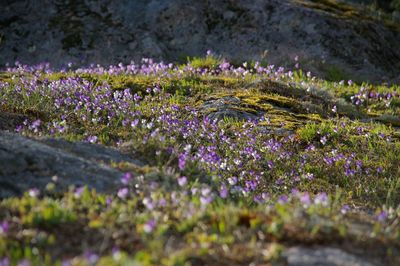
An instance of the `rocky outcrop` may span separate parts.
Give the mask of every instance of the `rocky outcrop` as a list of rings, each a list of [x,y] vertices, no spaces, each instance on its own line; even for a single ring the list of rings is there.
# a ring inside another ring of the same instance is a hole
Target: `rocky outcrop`
[[[120,185],[120,179],[123,173],[109,166],[110,162],[127,162],[138,165],[142,165],[140,161],[132,159],[124,155],[113,149],[98,145],[81,142],[70,142],[60,139],[45,139],[37,140],[24,137],[20,135],[4,131],[0,131],[0,198],[23,194],[23,192],[33,188],[43,190],[49,182],[55,183],[57,191],[62,191],[73,185],[77,187],[86,185],[90,188],[94,188],[99,191],[111,191]]]
[[[210,99],[204,102],[201,108],[201,110],[210,120],[214,120],[219,121],[225,118],[230,118],[242,120],[256,120],[261,118],[264,112],[258,112],[254,110],[244,110],[241,106],[241,102],[239,98],[231,96],[226,96],[219,99],[216,98]]]
[[[371,266],[384,265],[382,262],[378,261],[374,258],[366,257],[360,257],[337,248],[327,247],[317,247],[313,248],[305,247],[298,246],[289,248],[284,252],[284,256],[287,261],[287,265],[292,266],[317,266],[321,265],[338,266]]]
[[[369,18],[361,11],[353,11],[333,6],[325,6],[314,1],[272,0],[245,0],[233,1],[229,0],[195,1],[173,0],[102,1],[78,0],[62,1],[4,0],[0,17],[0,66],[16,60],[31,64],[47,61],[59,67],[71,61],[79,65],[93,63],[107,64],[137,60],[144,56],[157,59],[174,60],[184,59],[188,56],[201,56],[209,49],[231,60],[263,60],[275,64],[284,64],[298,55],[301,66],[315,73],[334,78],[347,78],[377,81],[397,79],[400,68],[400,51],[397,47],[400,40],[400,31],[394,26],[389,26]]]

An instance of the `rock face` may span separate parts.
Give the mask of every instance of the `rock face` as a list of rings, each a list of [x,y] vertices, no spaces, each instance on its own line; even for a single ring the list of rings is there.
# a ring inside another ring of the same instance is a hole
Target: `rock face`
[[[126,63],[144,56],[167,60],[178,60],[190,56],[203,55],[209,49],[232,60],[266,60],[270,63],[283,64],[298,55],[301,66],[316,73],[375,81],[397,78],[400,68],[400,51],[397,47],[400,40],[400,31],[394,27],[389,27],[362,16],[352,16],[338,7],[329,7],[310,1],[276,0],[215,0],[211,1],[159,0],[111,1],[71,0],[67,1],[3,0],[1,4],[0,23],[0,66],[17,60],[29,64],[47,61],[56,66],[61,66],[71,61],[79,65],[92,63],[113,64],[120,62]]]
[[[142,163],[121,154],[116,150],[98,145],[80,142],[70,142],[58,139],[43,139],[39,141],[4,131],[0,131],[0,198],[11,196],[18,195],[31,188],[44,189],[48,183],[54,181],[52,177],[57,176],[56,187],[59,191],[67,188],[71,185],[80,186],[87,185],[91,188],[95,188],[100,191],[111,191],[119,185],[120,179],[123,173],[108,166],[109,162],[119,162],[124,161],[140,165]]]
[[[241,101],[236,97],[231,96],[227,96],[219,99],[209,99],[202,105],[201,109],[206,115],[210,120],[215,120],[219,121],[224,119],[225,117],[230,118],[241,120],[254,120],[258,119],[262,116],[263,112],[254,113],[256,112],[250,112],[246,110],[242,110],[240,106]]]
[[[305,247],[294,247],[288,248],[285,252],[284,257],[286,257],[287,265],[292,266],[318,266],[322,265],[327,266],[372,266],[385,265],[380,262],[373,261],[365,259],[344,251],[336,248],[326,247],[309,248]]]

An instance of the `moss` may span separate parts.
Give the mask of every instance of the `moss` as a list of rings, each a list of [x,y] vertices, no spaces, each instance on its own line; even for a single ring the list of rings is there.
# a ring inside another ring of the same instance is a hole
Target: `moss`
[[[12,76],[11,74],[6,72],[2,73],[0,71],[0,81],[3,82],[11,84],[12,82]]]
[[[392,20],[390,14],[382,13],[378,16],[376,14],[376,10],[372,10],[361,5],[353,5],[347,4],[342,1],[332,0],[314,0],[312,1],[296,0],[296,2],[307,7],[329,13],[343,19],[352,19],[363,20],[371,22],[383,22],[386,26],[396,30],[400,29],[400,27],[398,23]]]
[[[63,79],[67,78],[71,76],[71,74],[58,72],[54,72],[56,73],[47,74],[43,74],[40,78],[42,81],[46,79],[50,81],[54,81]]]
[[[106,81],[114,91],[127,88],[140,93],[148,87],[159,85],[163,90],[158,94],[150,95],[131,107],[128,112],[141,112],[139,125],[134,128],[122,125],[122,119],[133,119],[137,117],[120,114],[113,120],[105,120],[94,123],[89,119],[81,120],[78,112],[70,111],[67,116],[69,131],[59,135],[72,140],[86,139],[89,133],[98,136],[101,142],[113,145],[118,139],[124,142],[120,149],[147,165],[142,167],[129,162],[111,163],[112,167],[132,174],[129,195],[122,200],[117,194],[101,194],[87,189],[79,196],[73,189],[50,200],[46,190],[38,197],[25,196],[0,200],[0,223],[4,220],[10,223],[8,235],[0,239],[0,257],[12,255],[13,265],[38,249],[40,254],[49,253],[49,258],[60,258],[59,253],[77,263],[88,264],[80,256],[87,246],[99,256],[105,265],[124,264],[124,259],[132,254],[131,263],[147,261],[151,264],[227,264],[272,263],[272,258],[280,258],[281,247],[269,247],[272,238],[277,245],[288,246],[300,243],[326,245],[339,245],[345,242],[361,250],[365,245],[371,250],[391,248],[399,255],[397,215],[395,210],[386,222],[376,221],[375,215],[356,209],[352,215],[361,221],[372,220],[359,236],[353,233],[351,221],[342,209],[343,204],[374,208],[384,204],[394,210],[400,201],[398,177],[400,172],[397,161],[400,155],[399,130],[381,123],[367,123],[349,119],[353,110],[350,103],[338,98],[342,89],[351,95],[359,89],[359,85],[334,87],[334,83],[305,80],[306,86],[316,88],[308,91],[297,81],[291,85],[267,80],[256,81],[254,77],[238,78],[233,76],[188,74],[174,76],[172,72],[168,77],[161,76],[76,74],[96,85]],[[184,106],[200,108],[206,100],[219,99],[225,97],[236,97],[240,99],[227,106],[238,111],[264,115],[266,119],[259,126],[228,118],[218,125],[203,124],[192,133],[189,121],[200,122],[202,117],[184,108],[176,109],[171,106],[177,102]],[[249,173],[262,171],[259,189],[244,196],[232,193],[227,199],[216,196],[222,183],[243,170]],[[178,155],[190,147],[190,155],[197,154],[203,147],[217,157],[226,159],[231,169],[215,170],[213,165],[208,169],[203,163],[205,157],[186,162],[185,169],[178,169]],[[58,119],[61,113],[43,97],[29,98],[33,103],[20,101],[17,94],[6,94],[8,107],[23,110],[30,110],[32,106],[38,106]],[[303,204],[295,194],[290,192],[292,188],[309,193],[313,202],[316,194],[323,191],[328,193],[330,204]],[[359,113],[372,106],[375,118],[394,119],[397,105],[386,107],[386,116],[384,106],[369,103],[359,107]],[[201,205],[199,196],[193,193],[193,188],[201,190],[209,187],[215,197],[209,205]],[[358,159],[364,164],[352,178],[345,175],[344,163],[348,163],[351,169],[355,169]],[[265,192],[271,198],[260,204],[253,201],[253,197]],[[68,78],[72,73],[56,73],[46,76],[51,80]],[[145,232],[144,226],[149,219],[157,220],[153,232]],[[345,156],[331,165],[323,163],[327,156]],[[279,204],[281,194],[290,194],[287,204]],[[181,187],[176,180],[185,174],[188,183]],[[328,114],[333,104],[337,104],[339,115]],[[143,205],[149,198],[155,204],[150,209]],[[254,148],[256,152],[246,158],[247,148]],[[148,128],[143,122],[151,120],[154,124]],[[264,170],[270,159],[274,166]],[[237,168],[236,157],[244,164]],[[395,89],[381,87],[384,93]],[[121,252],[111,254],[116,246]],[[326,143],[321,142],[322,135],[327,137]],[[311,173],[315,176],[310,180],[306,173]],[[158,119],[166,115],[174,119]],[[181,249],[175,242],[189,248]],[[260,159],[250,157],[260,154]],[[284,185],[277,185],[279,179]],[[377,167],[383,168],[378,174]]]
[[[278,128],[283,128],[289,130],[294,130],[301,125],[302,125],[302,123],[295,119],[290,117],[273,114],[269,114],[265,116],[269,119],[267,120],[269,121],[260,123],[260,125],[265,126],[273,127]]]
[[[244,112],[254,114],[258,114],[257,110],[247,107],[239,106],[238,107],[234,106],[232,107],[230,107],[230,109],[235,110],[240,112]]]
[[[323,120],[323,118],[318,114],[294,114],[292,115],[296,117],[296,118],[308,121],[315,121],[322,122]]]
[[[278,107],[287,108],[295,108],[300,105],[299,104],[296,100],[289,98],[276,94],[266,94],[262,95],[258,95],[256,99],[253,100],[253,102],[258,103],[268,103]],[[239,93],[235,95],[241,99],[244,99],[248,97],[247,94],[241,93]]]
[[[289,85],[283,82],[279,82],[270,80],[263,80],[261,81],[260,81],[255,84],[260,91],[260,92],[265,93],[274,94],[278,94],[282,96],[299,99],[303,99],[309,95],[305,90],[298,87],[294,85]]]

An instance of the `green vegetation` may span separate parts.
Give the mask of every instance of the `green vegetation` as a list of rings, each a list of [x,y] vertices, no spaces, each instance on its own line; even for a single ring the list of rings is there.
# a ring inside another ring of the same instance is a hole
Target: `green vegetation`
[[[347,251],[365,250],[366,258],[379,258],[388,266],[400,263],[400,122],[399,86],[375,86],[344,81],[336,82],[321,80],[301,71],[294,72],[256,64],[235,66],[209,55],[205,58],[191,59],[186,65],[174,66],[144,61],[143,65],[119,66],[70,70],[62,72],[18,67],[0,75],[0,108],[1,112],[23,116],[24,123],[16,121],[13,130],[30,137],[44,136],[86,141],[117,147],[146,163],[145,167],[129,163],[111,163],[111,166],[124,172],[120,188],[109,194],[86,187],[70,187],[68,191],[56,192],[56,182],[41,190],[34,189],[0,201],[0,260],[16,264],[28,260],[34,265],[219,265],[265,264],[284,261],[285,250],[292,245],[344,245]],[[210,121],[211,113],[216,120]]]

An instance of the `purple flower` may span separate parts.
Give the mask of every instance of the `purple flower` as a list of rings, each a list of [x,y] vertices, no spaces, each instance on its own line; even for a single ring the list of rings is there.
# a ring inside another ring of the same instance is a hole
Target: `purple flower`
[[[119,198],[124,199],[128,196],[129,191],[128,188],[124,187],[124,188],[119,189],[117,195]]]
[[[220,192],[219,190],[220,197],[224,199],[227,198],[228,194],[228,188],[227,190],[226,185],[225,187],[224,185],[220,187]]]
[[[17,126],[16,127],[15,132],[18,133],[20,133],[23,129],[23,125],[19,125]],[[0,265],[1,266],[1,263]]]
[[[221,64],[220,63],[219,67],[222,71],[227,70],[229,70],[230,66],[231,66],[229,62],[225,62]]]
[[[28,193],[30,197],[36,197],[40,195],[40,193],[39,189],[35,188],[30,188],[32,189],[29,189]]]
[[[99,256],[98,255],[94,253],[89,251],[90,252],[86,252],[84,256],[87,261],[92,265],[97,264],[95,263],[99,260]]]
[[[320,142],[324,145],[325,145],[327,141],[327,137],[325,136],[323,136],[320,140]]]
[[[10,263],[10,259],[6,257],[5,258],[1,258],[0,261],[0,266],[8,266],[12,263]]]
[[[155,206],[151,198],[147,197],[145,197],[142,201],[142,202],[147,209],[149,210],[153,210]]]
[[[328,197],[326,193],[324,192],[317,194],[314,200],[315,205],[316,204],[320,204],[326,206],[328,203]]]
[[[245,186],[247,190],[252,191],[254,191],[257,187],[257,182],[254,180],[246,180],[245,182]]]
[[[131,122],[130,124],[132,128],[134,128],[138,125],[139,121],[139,119],[136,119],[132,121]]]
[[[233,177],[235,176],[228,178],[228,183],[231,185],[235,185],[236,184],[238,180],[237,177]]]
[[[198,188],[193,187],[191,190],[191,192],[193,196],[197,194],[198,192]]]
[[[98,139],[98,137],[96,136],[89,136],[87,139],[88,142],[92,143],[96,143]]]
[[[126,172],[121,179],[121,183],[125,185],[128,185],[130,182],[132,178],[132,174],[130,172]]]
[[[107,197],[106,201],[106,205],[108,206],[111,205],[112,201],[112,197]]]
[[[355,170],[349,169],[348,166],[345,170],[345,175],[349,177],[352,176],[354,176],[356,172]],[[346,165],[345,166],[346,168]]]
[[[187,155],[186,153],[181,153],[179,156],[178,161],[179,159],[178,164],[180,170],[184,170],[186,165]]]
[[[261,196],[264,201],[266,201],[270,199],[269,195],[266,193],[262,193]]]
[[[278,199],[278,203],[282,204],[286,204],[287,203],[289,199],[287,195],[281,195]]]
[[[310,195],[306,192],[304,194],[303,192],[299,198],[300,202],[305,206],[309,206],[311,203]]]
[[[382,167],[378,167],[377,169],[377,173],[382,173],[383,171]]]
[[[263,204],[265,202],[263,198],[261,197],[263,196],[257,195],[253,197],[254,202],[255,202],[259,204]]]
[[[80,198],[83,193],[85,189],[85,187],[79,187],[75,189],[74,196],[76,198]]]
[[[114,247],[112,250],[112,255],[114,260],[118,260],[117,261],[121,259],[122,255],[120,249],[118,247]]]
[[[9,229],[9,223],[7,221],[3,221],[0,225],[0,234],[7,234]]]
[[[61,265],[64,266],[72,266],[72,264],[70,260],[63,260]]]
[[[383,210],[379,213],[378,213],[377,217],[376,217],[379,222],[383,222],[386,221],[387,217],[388,219],[388,213],[385,211]]]
[[[145,233],[151,233],[156,227],[156,221],[153,219],[148,220],[143,226],[143,229]]]
[[[180,187],[181,185],[181,187],[186,185],[187,183],[187,177],[185,176],[181,176],[183,177],[178,178],[178,183]]]
[[[205,197],[209,195],[211,191],[211,189],[207,187],[206,188],[202,188],[201,191],[201,195]]]
[[[19,261],[17,265],[20,266],[31,266],[31,264],[28,260],[24,259],[25,260]]]
[[[313,180],[314,178],[314,174],[312,173],[306,173],[305,176],[305,178],[309,180]]]
[[[346,214],[350,209],[349,205],[346,204],[342,206],[341,211],[342,214]]]
[[[34,121],[33,121],[31,125],[31,129],[38,129],[39,128],[41,124],[41,120],[39,119]]]
[[[213,199],[212,195],[208,195],[210,196],[202,196],[200,197],[200,201],[202,205],[206,205],[210,204],[213,200]]]
[[[162,200],[161,198],[158,202],[158,206],[162,207],[166,206],[167,202],[166,200],[162,198]]]

